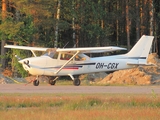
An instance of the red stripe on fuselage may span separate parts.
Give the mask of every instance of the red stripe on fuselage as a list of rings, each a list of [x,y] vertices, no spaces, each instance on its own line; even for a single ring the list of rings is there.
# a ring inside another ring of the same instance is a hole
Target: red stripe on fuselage
[[[66,68],[61,69],[63,70],[78,70],[80,68],[76,67],[70,67]],[[55,68],[58,69],[60,68]]]

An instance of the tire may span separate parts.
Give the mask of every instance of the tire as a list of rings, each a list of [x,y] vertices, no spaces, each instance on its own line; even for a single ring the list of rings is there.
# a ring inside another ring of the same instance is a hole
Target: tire
[[[39,82],[40,81],[37,80],[33,81],[33,85],[36,86],[40,85],[39,84]]]
[[[55,85],[56,81],[50,80],[49,81],[50,86],[51,85]]]
[[[73,80],[73,84],[76,86],[78,86],[82,83],[81,82],[78,78],[75,78],[74,82]]]

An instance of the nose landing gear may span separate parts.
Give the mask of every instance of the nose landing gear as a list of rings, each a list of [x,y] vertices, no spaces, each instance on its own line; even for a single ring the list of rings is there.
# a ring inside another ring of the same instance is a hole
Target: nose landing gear
[[[37,77],[31,80],[26,84],[25,85],[25,86],[31,83],[32,81],[34,86],[38,86],[39,84],[38,75]]]

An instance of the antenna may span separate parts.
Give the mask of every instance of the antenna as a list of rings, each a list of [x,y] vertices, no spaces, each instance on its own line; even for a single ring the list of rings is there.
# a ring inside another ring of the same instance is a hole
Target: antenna
[[[73,47],[74,48],[76,48],[76,45],[79,43],[77,42],[76,42]]]
[[[68,45],[69,41],[64,45],[63,49],[64,48]]]

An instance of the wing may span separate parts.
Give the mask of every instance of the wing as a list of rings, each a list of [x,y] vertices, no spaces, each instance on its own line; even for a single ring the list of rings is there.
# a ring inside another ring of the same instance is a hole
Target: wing
[[[96,53],[109,52],[121,50],[128,50],[125,48],[112,46],[110,47],[91,47],[77,48],[59,48],[55,50],[58,52],[74,52],[79,51],[79,53]],[[21,49],[25,50],[38,51],[45,51],[50,48],[33,47],[23,46],[10,45],[6,45],[3,47],[8,48]]]
[[[7,48],[20,49],[26,50],[37,51],[46,51],[48,48],[34,47],[23,46],[11,45],[6,45],[3,47]]]
[[[59,48],[55,51],[60,52],[74,52],[79,51],[81,53],[96,53],[109,52],[121,50],[128,50],[126,48],[116,47],[112,46],[110,47],[92,47],[78,48],[62,48],[64,49]]]

